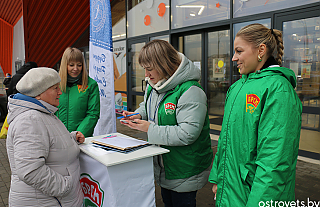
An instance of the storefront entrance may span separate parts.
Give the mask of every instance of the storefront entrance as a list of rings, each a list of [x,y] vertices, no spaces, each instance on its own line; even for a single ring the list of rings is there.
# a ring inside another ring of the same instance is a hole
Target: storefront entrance
[[[291,69],[296,73],[297,81],[296,91],[303,105],[301,138],[300,143],[300,153],[298,154],[313,158],[320,159],[320,79],[320,23],[319,10],[315,9],[314,11],[303,11],[299,12],[299,15],[294,14],[290,15],[284,14],[276,16],[275,21],[275,27],[283,31],[284,49],[283,66]]]

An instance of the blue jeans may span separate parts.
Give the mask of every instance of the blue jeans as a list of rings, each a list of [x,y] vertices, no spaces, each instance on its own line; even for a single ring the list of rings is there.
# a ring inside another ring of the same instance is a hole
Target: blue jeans
[[[161,193],[163,201],[165,205],[165,207],[196,207],[196,195],[197,191],[187,192],[183,192],[181,193],[166,189],[161,187]]]

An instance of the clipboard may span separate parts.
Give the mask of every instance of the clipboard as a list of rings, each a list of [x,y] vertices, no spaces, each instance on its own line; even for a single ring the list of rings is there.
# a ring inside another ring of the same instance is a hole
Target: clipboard
[[[109,136],[98,139],[95,139],[91,141],[94,145],[94,146],[102,148],[106,150],[112,150],[114,151],[126,153],[140,149],[143,147],[149,146],[150,144],[146,141],[133,138],[114,135],[115,136]]]

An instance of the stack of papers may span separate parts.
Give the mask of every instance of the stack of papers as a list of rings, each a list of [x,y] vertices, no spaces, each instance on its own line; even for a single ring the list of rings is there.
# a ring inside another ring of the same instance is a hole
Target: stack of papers
[[[115,151],[125,153],[131,152],[136,150],[150,145],[147,141],[135,139],[135,138],[126,137],[114,135],[110,136],[92,140],[92,143],[97,147],[107,150]]]

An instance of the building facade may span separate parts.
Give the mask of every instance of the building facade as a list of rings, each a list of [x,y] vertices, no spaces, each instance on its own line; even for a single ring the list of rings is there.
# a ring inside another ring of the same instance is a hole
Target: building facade
[[[244,26],[253,23],[260,23],[268,27],[283,31],[284,48],[283,66],[290,68],[295,72],[298,82],[296,91],[303,105],[301,138],[299,155],[320,160],[320,27],[320,0],[233,0],[216,0],[212,1],[194,0],[123,0],[121,1],[111,1],[112,9],[113,41],[114,50],[116,107],[117,111],[126,110],[135,110],[143,100],[143,96],[146,84],[144,80],[144,69],[138,65],[139,51],[146,43],[154,39],[162,39],[168,41],[179,51],[183,53],[199,67],[202,74],[201,83],[208,97],[208,110],[210,118],[211,133],[219,136],[223,117],[225,97],[229,86],[240,78],[236,65],[231,60],[234,52],[233,47],[233,41],[237,32]]]
[[[168,41],[179,51],[183,53],[198,66],[202,73],[201,84],[207,94],[211,133],[214,140],[220,133],[224,110],[224,102],[228,88],[241,77],[235,64],[231,60],[234,52],[233,43],[236,34],[242,27],[252,23],[260,23],[270,28],[283,30],[284,50],[284,56],[282,60],[282,65],[291,69],[295,72],[297,79],[296,91],[303,105],[301,137],[299,155],[320,160],[320,12],[320,0],[314,0],[180,0],[111,0],[113,44],[115,98],[116,112],[121,113],[122,110],[135,110],[143,100],[143,96],[146,85],[144,78],[144,69],[138,65],[139,51],[146,43],[154,39],[162,39]],[[74,28],[82,33],[60,47],[51,46],[56,50],[54,54],[61,57],[64,45],[69,44],[82,50],[89,65],[89,47],[88,10],[85,1],[74,1],[79,3],[75,11],[79,11],[79,17],[74,19],[86,23]],[[38,41],[29,39],[26,50],[26,59],[31,56],[38,57],[31,50],[36,46],[30,43],[42,42],[41,46],[45,46],[48,42]],[[25,9],[23,11],[24,19],[30,20],[29,24],[32,31],[33,15],[31,8],[29,15]],[[45,5],[38,6],[27,0],[23,0],[25,6],[30,2],[29,7],[41,8]],[[34,36],[28,31],[24,31],[25,40]],[[74,16],[70,8],[66,10],[70,16]],[[59,61],[54,67],[59,69]],[[52,32],[60,31],[53,27]],[[46,5],[50,8],[49,3],[41,3]],[[45,61],[52,58],[41,58]],[[62,33],[63,36],[71,37]],[[17,60],[15,65],[20,64]]]

